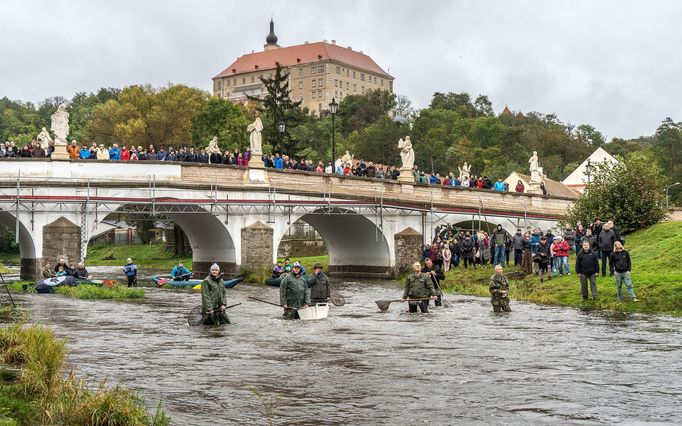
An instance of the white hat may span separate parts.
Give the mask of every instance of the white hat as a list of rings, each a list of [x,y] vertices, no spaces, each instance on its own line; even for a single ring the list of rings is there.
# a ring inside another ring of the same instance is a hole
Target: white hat
[[[211,265],[210,270],[220,270],[219,264],[215,263]]]

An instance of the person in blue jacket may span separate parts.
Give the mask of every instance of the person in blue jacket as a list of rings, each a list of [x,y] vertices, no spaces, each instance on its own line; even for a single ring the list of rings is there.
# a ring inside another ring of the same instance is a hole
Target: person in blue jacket
[[[172,269],[171,274],[172,279],[176,281],[185,281],[189,280],[193,273],[188,269],[184,267],[184,263],[181,261]]]
[[[128,283],[128,287],[137,287],[137,265],[133,262],[131,258],[127,258],[127,265],[123,269],[124,272],[127,278]]]
[[[121,150],[118,145],[119,144],[114,143],[112,147],[109,150],[109,159],[112,160],[121,160]]]
[[[89,159],[90,157],[90,152],[89,148],[85,145],[83,145],[79,152],[79,157],[82,159]]]

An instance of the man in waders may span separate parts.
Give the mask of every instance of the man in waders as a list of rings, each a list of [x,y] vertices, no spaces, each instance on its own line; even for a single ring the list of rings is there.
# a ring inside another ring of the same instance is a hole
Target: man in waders
[[[292,272],[282,279],[280,286],[280,304],[284,309],[283,317],[286,319],[300,319],[297,310],[299,308],[307,308],[310,304],[310,291],[306,282],[301,276],[301,268],[300,264],[295,264],[292,269]]]
[[[425,266],[420,271],[428,275],[433,284],[437,297],[435,301],[435,306],[442,306],[442,291],[440,285],[440,280],[444,280],[445,276],[441,269],[436,265],[432,262],[434,261],[430,258],[425,258]]]
[[[228,324],[231,323],[225,313],[226,303],[226,293],[223,280],[220,271],[219,265],[215,263],[210,268],[210,274],[205,278],[201,284],[202,300],[202,308],[206,318],[203,324],[207,325]]]
[[[310,289],[310,299],[312,304],[325,303],[329,301],[331,296],[330,293],[330,287],[328,277],[322,272],[322,267],[320,263],[316,263],[313,268],[313,276],[309,279]]]
[[[428,300],[408,302],[409,312],[413,313],[417,313],[417,308],[418,306],[422,313],[428,313],[429,299],[437,300],[436,292],[432,281],[429,274],[423,273],[420,262],[414,262],[413,267],[413,272],[406,279],[405,291],[402,299],[413,299],[424,298]]]
[[[495,265],[495,274],[490,278],[489,289],[491,296],[491,303],[495,312],[511,312],[509,305],[509,299],[508,295],[509,289],[509,284],[507,279],[503,274],[503,269],[502,265]]]

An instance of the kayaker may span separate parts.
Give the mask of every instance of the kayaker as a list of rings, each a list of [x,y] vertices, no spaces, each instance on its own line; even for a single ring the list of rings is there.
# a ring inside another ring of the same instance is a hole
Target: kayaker
[[[301,268],[300,264],[294,264],[292,268],[292,272],[282,279],[280,287],[280,304],[284,310],[283,317],[287,319],[296,319],[300,318],[296,308],[307,308],[310,304],[310,291],[306,282],[301,276]]]
[[[80,262],[75,269],[74,269],[72,274],[76,279],[87,280],[89,275],[87,270],[85,267],[83,262]]]
[[[185,281],[189,280],[193,273],[188,269],[184,267],[184,261],[179,261],[177,265],[173,268],[171,272],[171,276],[174,281]]]
[[[509,305],[509,299],[508,295],[509,289],[509,284],[507,279],[504,275],[502,265],[495,265],[495,274],[490,279],[489,286],[489,290],[491,294],[491,303],[495,312],[511,312]]]
[[[210,274],[201,282],[202,302],[202,306],[203,312],[206,316],[205,325],[229,324],[229,319],[225,313],[226,303],[226,292],[221,274],[219,265],[215,262],[210,268]]]
[[[284,271],[281,260],[280,262],[279,260],[276,265],[273,269],[272,274],[272,278],[279,278],[280,276]]]
[[[137,265],[133,262],[131,258],[127,258],[127,265],[122,269],[126,275],[128,283],[128,287],[137,287]]]
[[[302,264],[298,261],[296,261],[295,263],[294,261],[294,266],[298,266],[297,265],[300,267],[300,274],[303,276],[307,275],[307,273],[305,269]]]
[[[64,268],[64,267],[60,265],[57,270],[56,275],[58,277],[67,276],[67,272]]]
[[[42,272],[43,277],[46,278],[51,278],[56,276],[56,274],[54,270],[51,267],[49,263],[46,263],[44,268]]]
[[[289,258],[285,258],[283,268],[285,273],[286,272],[288,273],[292,271],[293,266],[291,263]]]
[[[421,272],[422,268],[420,262],[414,262],[413,267],[413,272],[406,279],[405,291],[402,299],[429,298],[436,300],[437,298],[433,283],[428,274]],[[418,306],[422,313],[427,313],[428,311],[429,300],[427,300],[408,302],[409,312],[416,313]]]
[[[68,265],[65,260],[64,258],[60,259],[58,263],[55,265],[54,270],[55,273],[58,272],[60,266],[62,266],[64,271],[65,271],[68,269]]]
[[[321,263],[316,263],[313,268],[313,275],[308,282],[310,285],[310,300],[313,305],[320,303],[327,303],[330,299],[330,287],[328,277],[323,273],[323,269]]]

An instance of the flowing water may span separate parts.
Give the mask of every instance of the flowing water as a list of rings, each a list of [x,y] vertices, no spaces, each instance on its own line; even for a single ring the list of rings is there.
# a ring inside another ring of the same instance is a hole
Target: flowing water
[[[379,312],[373,300],[398,298],[403,292],[397,283],[375,281],[370,283],[338,283],[334,289],[346,297],[346,306],[331,308],[329,319],[316,321],[287,321],[280,319],[281,309],[247,299],[250,295],[277,302],[279,289],[245,284],[228,291],[229,303],[243,302],[230,310],[231,325],[220,327],[189,327],[185,316],[200,300],[199,293],[148,288],[143,302],[79,301],[55,295],[23,295],[22,300],[33,311],[33,320],[48,324],[69,341],[69,361],[79,373],[94,381],[105,378],[140,389],[151,406],[161,400],[174,425],[235,424],[268,424],[251,386],[268,398],[279,393],[274,424],[378,424],[382,425],[453,424],[594,424],[635,423],[680,424],[682,420],[682,320],[677,318],[620,314],[512,303],[512,314],[492,314],[488,299],[460,296],[448,296],[449,307],[433,309],[429,314],[407,314],[405,304],[393,303],[387,312]]]

